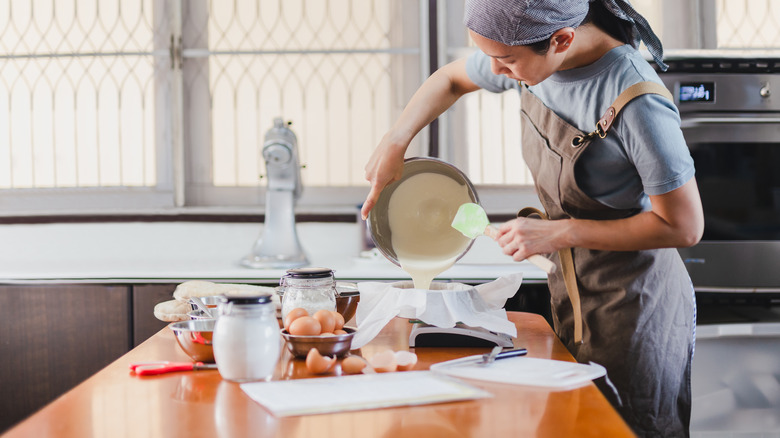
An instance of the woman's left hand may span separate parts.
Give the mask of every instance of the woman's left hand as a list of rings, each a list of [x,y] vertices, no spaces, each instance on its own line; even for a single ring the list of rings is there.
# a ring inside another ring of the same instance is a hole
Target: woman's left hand
[[[517,218],[502,224],[499,228],[499,236],[496,240],[502,248],[504,254],[511,256],[516,261],[522,261],[534,254],[545,254],[552,253],[566,246],[564,239],[566,235],[566,220],[546,220],[527,218]]]

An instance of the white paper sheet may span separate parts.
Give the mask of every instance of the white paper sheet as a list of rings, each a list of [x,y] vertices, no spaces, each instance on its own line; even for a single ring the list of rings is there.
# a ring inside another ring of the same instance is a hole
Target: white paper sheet
[[[359,328],[352,341],[351,348],[358,349],[370,342],[386,325],[392,319],[397,316],[404,318],[418,319],[430,325],[445,328],[453,327],[458,321],[472,327],[481,327],[487,330],[517,337],[517,327],[507,319],[506,311],[502,307],[508,298],[516,293],[522,282],[523,273],[516,273],[476,287],[460,283],[438,282],[431,283],[431,290],[414,289],[412,281],[388,283],[380,282],[359,282],[358,286],[361,296],[356,313],[356,321]]]
[[[476,363],[474,359],[481,359],[482,355],[478,355],[435,364],[430,367],[431,371],[455,377],[513,384],[546,387],[561,390],[574,389],[606,374],[606,370],[603,366],[593,363],[589,364],[525,357],[515,357],[498,360],[487,366]]]
[[[416,405],[491,397],[490,393],[480,390],[462,382],[426,371],[404,372],[328,377],[282,381],[245,383],[241,385],[242,390],[254,400],[262,405],[274,415],[278,417],[328,413],[412,405]],[[338,398],[334,399],[333,394],[339,394]]]

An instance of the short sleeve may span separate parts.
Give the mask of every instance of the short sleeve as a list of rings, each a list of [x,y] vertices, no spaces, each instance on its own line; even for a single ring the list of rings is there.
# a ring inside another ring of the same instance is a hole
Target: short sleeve
[[[503,75],[495,75],[491,70],[489,57],[482,52],[478,50],[468,57],[466,63],[466,71],[469,78],[478,86],[488,91],[496,93],[500,93],[510,89],[520,89],[519,85],[517,81],[510,79]]]
[[[624,107],[619,117],[624,118],[617,126],[620,132],[628,158],[636,167],[646,195],[661,195],[681,187],[693,177],[695,172],[693,160],[680,128],[680,116],[673,103],[658,95],[644,95]]]

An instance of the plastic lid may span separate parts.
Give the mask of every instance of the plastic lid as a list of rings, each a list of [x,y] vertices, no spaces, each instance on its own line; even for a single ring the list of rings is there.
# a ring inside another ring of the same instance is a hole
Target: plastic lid
[[[287,270],[287,274],[286,277],[298,279],[312,279],[333,277],[333,270],[327,268],[315,267],[310,267],[306,268],[301,268],[291,269]]]
[[[233,296],[227,295],[222,298],[221,302],[226,303],[232,303],[238,305],[259,304],[263,304],[270,303],[272,299],[270,294],[262,294],[264,295],[250,296]]]

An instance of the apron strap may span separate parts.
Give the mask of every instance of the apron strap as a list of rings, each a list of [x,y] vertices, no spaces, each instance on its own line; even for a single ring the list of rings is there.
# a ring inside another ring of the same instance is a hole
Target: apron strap
[[[674,98],[666,87],[655,82],[645,81],[632,85],[621,93],[596,124],[596,130],[588,134],[575,137],[572,141],[572,146],[578,147],[587,141],[597,136],[601,138],[605,138],[615,119],[624,106],[637,97],[647,94],[657,94],[666,98],[673,102]]]
[[[573,262],[572,248],[565,248],[558,251],[564,283],[571,303],[573,308],[574,324],[574,341],[576,345],[582,343],[583,323],[581,310],[580,297]],[[532,207],[527,207],[522,209],[518,212],[517,217],[526,217],[537,216],[545,221],[549,218],[544,212]]]

